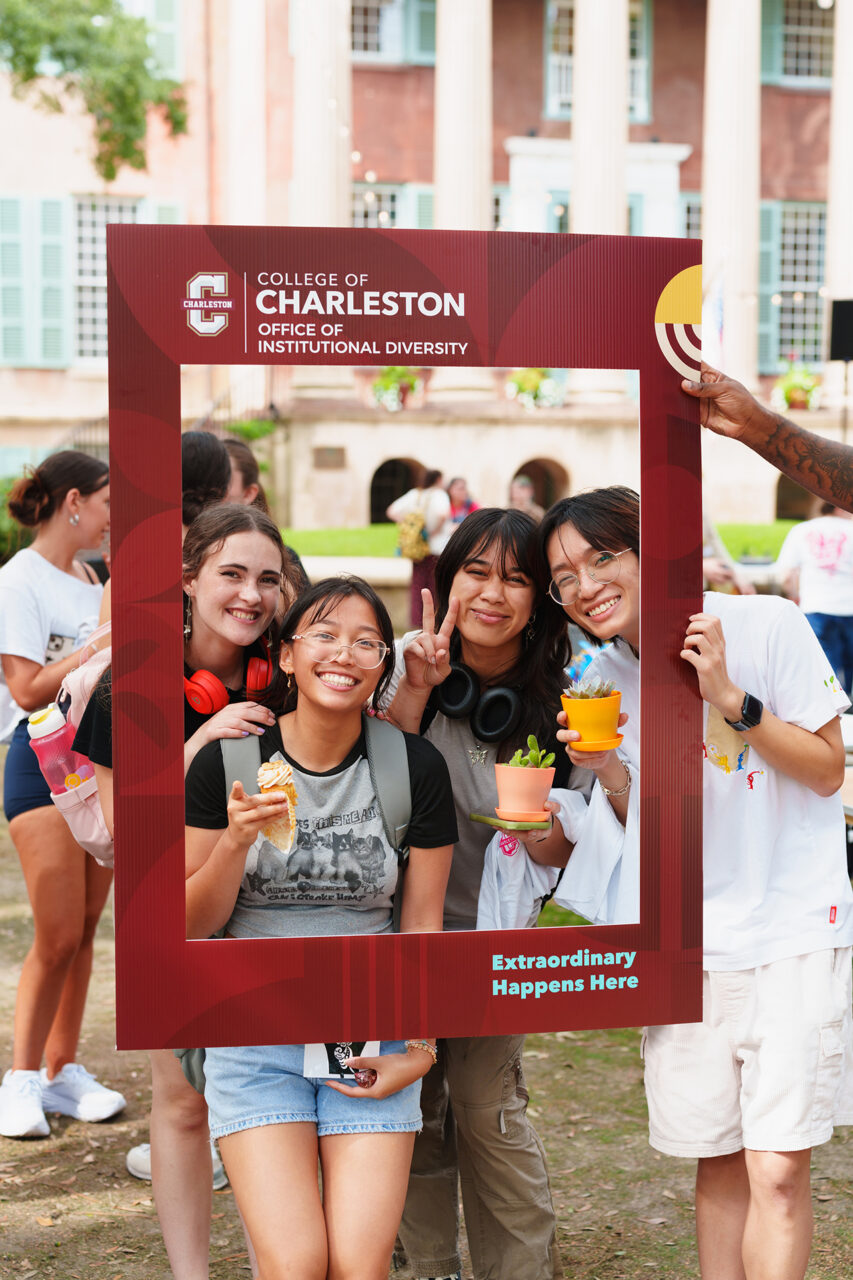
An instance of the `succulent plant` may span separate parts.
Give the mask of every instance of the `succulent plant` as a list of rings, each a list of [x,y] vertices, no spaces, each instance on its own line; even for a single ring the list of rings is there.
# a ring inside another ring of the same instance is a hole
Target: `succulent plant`
[[[588,680],[581,679],[570,684],[566,692],[566,696],[573,699],[584,699],[605,698],[610,696],[616,691],[614,682],[608,681],[588,679]]]
[[[553,765],[555,758],[554,753],[543,754],[535,736],[531,734],[527,739],[528,753],[524,756],[520,747],[507,763],[511,766],[533,768],[548,768]]]

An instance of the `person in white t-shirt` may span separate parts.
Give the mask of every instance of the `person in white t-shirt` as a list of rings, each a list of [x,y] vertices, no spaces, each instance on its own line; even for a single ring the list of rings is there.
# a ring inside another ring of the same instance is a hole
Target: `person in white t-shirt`
[[[422,591],[426,589],[433,593],[435,589],[435,567],[437,559],[447,541],[444,535],[444,528],[451,511],[450,500],[442,485],[442,473],[439,469],[425,471],[419,485],[408,491],[391,503],[386,512],[388,518],[396,523],[416,511],[422,514],[424,522],[424,533],[429,546],[429,554],[419,561],[412,561],[412,570],[410,604],[412,629],[421,629],[423,613]]]
[[[75,1060],[91,970],[94,934],[112,882],[112,871],[98,865],[75,841],[61,813],[54,807],[27,735],[27,715],[54,700],[64,676],[78,664],[80,646],[96,626],[103,590],[93,571],[76,558],[82,550],[99,548],[109,526],[109,477],[106,463],[71,449],[49,456],[32,474],[16,482],[8,495],[7,508],[17,522],[36,531],[34,541],[0,569],[0,735],[11,739],[4,768],[4,805],[11,839],[19,855],[33,914],[34,938],[22,967],[17,993],[12,1065],[0,1084],[0,1134],[9,1137],[46,1137],[51,1133],[45,1112],[57,1111],[83,1121],[102,1121],[122,1110],[126,1099],[117,1091],[105,1088]]]
[[[813,634],[796,607],[780,598],[707,595],[705,611],[688,618],[681,659],[693,666],[704,703],[704,1021],[646,1029],[645,1074],[652,1145],[667,1154],[697,1159],[696,1220],[701,1273],[706,1280],[803,1280],[811,1244],[810,1148],[830,1139],[834,1123],[853,1124],[853,1029],[851,1025],[851,944],[853,940],[853,892],[847,879],[843,811],[838,793],[844,774],[844,753],[838,717],[848,704]],[[602,840],[578,841],[560,889],[565,899],[574,876],[582,888],[573,905],[592,918],[591,907],[631,899],[638,885],[639,853],[631,809],[639,760],[639,498],[630,490],[614,486],[562,500],[545,515],[539,543],[552,577],[551,596],[594,643],[616,641],[592,661],[593,674],[619,679],[631,719],[621,750],[582,754],[571,749],[577,734],[564,728],[559,734],[574,765],[593,769],[600,801],[597,821],[613,846],[600,867],[578,865],[600,853]]]
[[[853,687],[853,515],[829,503],[823,503],[817,518],[795,525],[789,532],[782,546],[777,563],[788,596],[798,601],[828,658],[842,687],[849,692]]]

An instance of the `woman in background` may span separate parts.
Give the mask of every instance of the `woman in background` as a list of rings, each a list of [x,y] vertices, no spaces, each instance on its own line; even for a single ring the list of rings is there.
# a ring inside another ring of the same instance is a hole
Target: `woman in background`
[[[434,591],[435,568],[438,556],[446,543],[444,527],[450,513],[450,501],[442,485],[442,472],[434,469],[424,471],[419,484],[391,503],[386,512],[388,519],[398,523],[405,517],[415,512],[420,513],[423,519],[423,532],[429,546],[429,554],[419,561],[412,561],[411,597],[411,625],[415,628],[420,627],[423,615],[422,590]]]
[[[34,939],[23,965],[17,993],[12,1066],[0,1085],[0,1134],[7,1137],[49,1136],[48,1110],[86,1121],[102,1121],[125,1107],[123,1095],[101,1085],[75,1058],[91,972],[94,934],[112,881],[112,871],[101,867],[79,847],[53,803],[27,735],[27,715],[52,701],[64,676],[77,665],[80,645],[96,626],[103,590],[93,570],[77,558],[80,552],[99,548],[109,527],[109,477],[106,463],[77,451],[62,451],[47,458],[34,472],[12,486],[7,509],[19,524],[36,530],[34,541],[0,569],[0,737],[12,732],[4,775],[4,804],[11,839],[19,855],[33,914]]]

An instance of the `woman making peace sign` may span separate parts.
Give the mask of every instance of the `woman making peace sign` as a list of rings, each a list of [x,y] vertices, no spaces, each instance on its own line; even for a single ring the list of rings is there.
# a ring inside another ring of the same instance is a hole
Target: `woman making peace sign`
[[[397,664],[391,716],[405,730],[422,732],[439,749],[450,767],[459,836],[454,851],[445,905],[444,929],[475,929],[485,851],[493,831],[470,820],[471,812],[491,814],[497,802],[493,763],[506,761],[532,732],[553,750],[564,670],[570,657],[565,619],[546,606],[547,575],[535,553],[536,523],[524,513],[484,508],[470,515],[454,534],[436,563],[436,609],[428,592],[424,592],[424,629],[404,638]],[[496,1280],[548,1280],[561,1273],[555,1243],[555,1219],[542,1146],[526,1115],[527,1096],[521,1066],[523,1035],[439,1040],[439,1067],[426,1077],[422,1094],[424,1129],[416,1141],[408,1196],[400,1234],[415,1276],[445,1276],[459,1271],[457,1178],[461,1178],[463,1203],[475,1277]],[[572,851],[558,822],[551,831],[517,832],[534,860],[561,867]],[[564,751],[559,751],[554,786],[569,787],[570,770]]]

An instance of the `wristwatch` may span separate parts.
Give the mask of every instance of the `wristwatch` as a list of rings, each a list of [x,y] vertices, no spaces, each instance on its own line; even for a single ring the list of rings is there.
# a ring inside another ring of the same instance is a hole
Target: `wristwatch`
[[[757,697],[745,692],[739,719],[734,721],[726,719],[726,723],[738,731],[742,732],[753,729],[760,723],[763,711],[763,704]]]

